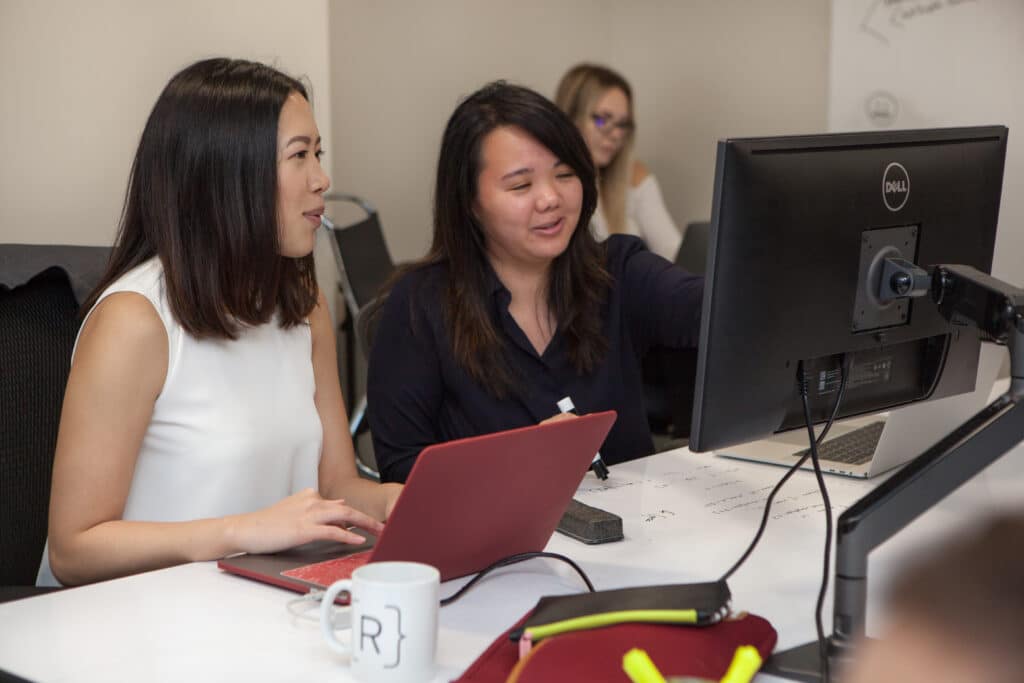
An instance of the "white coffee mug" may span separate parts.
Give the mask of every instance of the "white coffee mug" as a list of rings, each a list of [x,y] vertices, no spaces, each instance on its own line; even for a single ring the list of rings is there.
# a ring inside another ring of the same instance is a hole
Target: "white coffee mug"
[[[322,632],[328,644],[339,653],[349,655],[353,672],[357,678],[375,683],[426,681],[434,676],[438,619],[440,574],[434,566],[413,562],[372,562],[354,570],[351,579],[338,580],[328,588],[322,598],[320,620]],[[348,646],[338,641],[335,634],[333,615],[336,609],[351,609],[351,642]],[[335,608],[334,601],[342,590],[350,593],[350,607]]]

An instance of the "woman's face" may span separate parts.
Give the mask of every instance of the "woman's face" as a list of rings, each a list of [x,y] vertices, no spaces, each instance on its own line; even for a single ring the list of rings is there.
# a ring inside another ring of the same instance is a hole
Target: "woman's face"
[[[330,180],[320,164],[321,139],[308,101],[297,92],[292,92],[285,101],[280,114],[278,127],[277,186],[278,236],[282,256],[294,258],[304,257],[312,253],[324,208],[323,195],[330,186]]]
[[[592,110],[587,112],[581,124],[581,132],[592,156],[595,166],[600,169],[608,166],[621,149],[633,127],[631,107],[626,93],[618,87],[613,87],[606,90],[596,102]]]
[[[517,127],[505,126],[494,129],[485,137],[481,146],[481,170],[478,177],[474,213],[483,229],[488,256],[496,267],[504,265],[521,268],[545,267],[566,249],[579,221],[583,193],[582,184],[575,171],[529,134]]]

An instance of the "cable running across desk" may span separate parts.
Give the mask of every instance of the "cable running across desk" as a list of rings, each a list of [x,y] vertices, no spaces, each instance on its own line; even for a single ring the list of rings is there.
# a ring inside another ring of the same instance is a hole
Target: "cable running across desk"
[[[586,573],[571,559],[560,554],[543,551],[536,551],[512,555],[497,561],[476,574],[470,581],[450,596],[440,601],[441,607],[446,606],[456,601],[485,576],[493,570],[535,558],[547,558],[560,560],[570,565],[579,575],[587,586],[588,592],[595,592],[595,588]]]
[[[765,530],[773,501],[776,495],[797,470],[799,470],[812,455],[813,451],[809,450],[791,466],[771,491],[767,499],[761,521],[755,536],[746,550],[736,562],[719,579],[724,581],[731,577],[744,563],[752,553],[759,542]],[[833,410],[822,431],[815,440],[815,446],[820,445],[827,435],[838,414],[845,392],[850,371],[851,359],[848,354],[844,354],[841,370],[841,380]],[[802,378],[803,372],[801,363],[798,380]]]
[[[560,554],[543,551],[534,551],[509,556],[497,561],[476,574],[472,579],[450,596],[440,600],[440,606],[444,607],[458,600],[486,575],[494,570],[536,558],[556,559],[567,563],[577,572],[584,582],[589,592],[595,592],[595,588],[591,581],[582,568],[569,558]],[[294,618],[318,621],[319,619],[306,616],[295,607],[303,607],[309,609],[306,605],[318,606],[326,591],[319,589],[314,589],[300,597],[292,599],[287,603],[286,608]]]

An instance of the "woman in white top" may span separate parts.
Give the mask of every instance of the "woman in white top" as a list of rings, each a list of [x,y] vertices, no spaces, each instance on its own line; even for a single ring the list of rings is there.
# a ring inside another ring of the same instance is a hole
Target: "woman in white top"
[[[378,534],[402,487],[378,484],[358,478],[337,372],[333,333],[323,294],[317,290],[311,256],[329,182],[320,164],[320,138],[303,84],[263,64],[214,58],[193,64],[171,78],[146,123],[133,164],[119,234],[106,275],[83,307],[88,312],[77,341],[64,402],[54,464],[48,540],[38,583],[82,584],[191,561],[215,559],[238,552],[271,552],[316,540],[362,542],[349,525]]]
[[[615,233],[639,235],[650,250],[670,261],[674,260],[683,237],[666,209],[657,180],[642,162],[632,159],[635,127],[631,87],[622,76],[608,68],[592,64],[580,64],[569,70],[563,77],[556,91],[555,104],[576,123],[590,151],[599,175],[600,203],[591,220],[591,227],[600,241]]]

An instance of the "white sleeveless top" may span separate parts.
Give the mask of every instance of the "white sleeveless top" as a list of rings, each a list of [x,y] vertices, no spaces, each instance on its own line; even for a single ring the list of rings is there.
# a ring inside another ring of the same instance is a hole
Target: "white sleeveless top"
[[[668,212],[658,183],[654,175],[650,173],[638,186],[628,188],[626,199],[626,213],[624,233],[640,237],[645,243],[649,250],[670,261],[674,261],[682,241],[682,234]],[[598,241],[604,241],[609,235],[608,226],[599,203],[591,220],[591,228]]]
[[[138,292],[152,303],[167,330],[169,355],[166,379],[155,403],[151,420],[143,438],[122,519],[144,521],[180,521],[223,516],[262,509],[303,488],[316,488],[323,430],[315,405],[311,331],[308,323],[282,330],[276,319],[264,325],[242,328],[236,340],[198,339],[186,333],[173,317],[167,300],[161,263],[156,257],[131,270],[106,289],[97,302],[116,292]],[[48,550],[44,550],[37,585],[59,585],[49,569]]]

